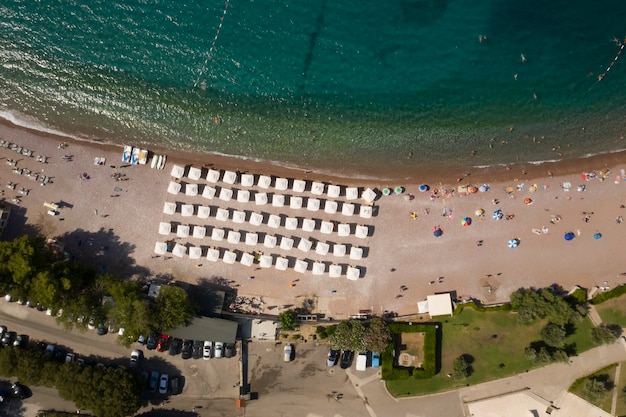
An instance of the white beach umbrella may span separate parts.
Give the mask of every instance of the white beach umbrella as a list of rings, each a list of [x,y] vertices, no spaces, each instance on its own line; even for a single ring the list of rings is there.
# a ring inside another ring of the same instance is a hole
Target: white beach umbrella
[[[373,213],[373,207],[371,206],[365,205],[361,205],[360,208],[359,215],[361,218],[365,218],[368,219],[372,217]]]
[[[308,268],[308,262],[304,260],[297,259],[295,262],[294,269],[294,271],[300,273],[304,273]]]
[[[228,251],[225,251],[222,259],[224,263],[229,264],[234,264],[236,261],[237,255],[235,252],[226,250]]]
[[[240,263],[245,266],[252,266],[252,265],[254,261],[254,257],[252,254],[248,253],[243,253],[241,258]]]
[[[233,212],[232,220],[234,223],[238,223],[240,224],[245,222],[246,213],[243,211],[236,210],[234,211]]]
[[[275,248],[277,243],[277,237],[273,235],[265,235],[263,243],[264,247],[271,248]]]
[[[192,183],[185,185],[185,194],[188,196],[197,196],[198,194],[198,184]]]
[[[262,268],[269,268],[271,267],[273,263],[273,259],[272,256],[268,255],[261,255],[260,258],[259,262],[259,266]]]
[[[322,221],[321,224],[320,228],[320,232],[323,234],[332,234],[332,233],[334,229],[334,225],[332,222],[326,221]]]
[[[211,235],[212,240],[217,241],[221,241],[223,240],[225,235],[225,231],[223,229],[217,228],[213,228]]]
[[[283,257],[278,257],[276,260],[275,269],[279,270],[284,271],[288,269],[289,263],[288,259]]]
[[[155,245],[154,253],[158,255],[163,255],[167,253],[167,244],[164,242],[156,242]]]
[[[221,208],[218,208],[217,211],[216,216],[216,220],[221,221],[227,221],[229,218],[229,210]]]
[[[169,235],[171,232],[171,224],[168,222],[160,222],[159,227],[159,234],[164,235]]]
[[[245,238],[245,244],[249,246],[255,246],[258,242],[258,234],[253,232],[247,232]]]
[[[210,217],[211,213],[211,208],[208,206],[199,206],[198,208],[198,212],[197,217],[200,219],[207,219]]]
[[[207,252],[206,259],[211,262],[216,262],[219,258],[219,250],[214,248],[209,248]]]
[[[228,234],[227,239],[228,243],[233,244],[239,244],[241,239],[241,233],[236,231],[229,231]]]
[[[238,190],[237,193],[237,201],[241,203],[248,203],[250,198],[250,191],[246,190]]]
[[[329,266],[329,277],[334,278],[339,278],[342,272],[342,267],[339,265],[333,264]]]
[[[206,230],[205,226],[199,226],[197,225],[193,227],[193,238],[199,239],[203,239],[206,235]]]
[[[314,198],[309,198],[307,202],[307,210],[310,211],[318,211],[320,207],[321,204],[320,199]]]
[[[288,230],[296,230],[298,227],[298,219],[294,217],[287,217],[285,220],[285,228]]]
[[[360,268],[352,266],[349,266],[347,270],[347,279],[352,280],[358,280],[360,277],[361,273]]]
[[[336,198],[340,196],[341,191],[341,187],[337,185],[331,185],[333,184],[329,185],[328,186],[327,193],[328,197],[332,198]]]
[[[322,195],[324,191],[324,184],[320,182],[313,182],[311,185],[311,193],[314,195]]]
[[[339,224],[338,227],[338,236],[343,237],[349,236],[350,234],[350,225],[348,224]]]
[[[280,227],[281,220],[280,216],[272,214],[269,217],[267,226],[271,228],[276,228]]]
[[[184,217],[190,217],[194,215],[194,205],[192,204],[183,204],[181,207],[181,216]]]
[[[346,190],[346,199],[349,200],[354,200],[358,198],[359,192],[357,187],[347,187]]]
[[[336,201],[326,201],[325,204],[324,208],[324,212],[330,214],[334,214],[337,212],[338,204]]]
[[[290,238],[286,237],[282,237],[281,240],[280,245],[280,249],[288,251],[292,249],[294,244],[294,240]]]
[[[305,191],[306,187],[306,182],[302,180],[294,180],[292,188],[293,191],[296,192],[301,193]]]
[[[336,257],[342,257],[346,255],[346,245],[344,244],[335,244],[333,247],[333,255]]]
[[[303,219],[302,228],[303,231],[308,232],[313,232],[315,229],[316,224],[315,220],[311,219]]]
[[[369,230],[368,226],[362,225],[357,225],[356,228],[355,232],[355,236],[358,238],[365,239],[369,234]]]
[[[164,204],[163,213],[166,214],[172,215],[175,214],[177,206],[176,203],[172,202],[165,202]]]
[[[209,170],[207,173],[206,180],[211,183],[216,183],[219,181],[220,177],[220,173],[218,170],[210,169]]]
[[[254,226],[259,226],[262,224],[263,220],[263,215],[259,213],[253,212],[250,216],[249,223]]]
[[[177,237],[184,238],[188,237],[189,235],[189,225],[178,225],[177,228],[177,232],[176,230]]]
[[[323,256],[328,254],[330,247],[331,246],[327,243],[323,242],[318,242],[316,246],[315,252],[318,254]]]
[[[184,174],[184,167],[182,167],[178,165],[173,165],[171,172],[171,176],[178,179],[182,178]]]
[[[285,196],[281,194],[274,194],[272,197],[272,206],[275,207],[284,207],[285,201]]]
[[[189,249],[189,255],[190,259],[200,259],[202,256],[202,251],[201,247],[199,247],[191,246]]]
[[[367,188],[362,194],[362,199],[366,201],[369,204],[373,202],[377,197],[377,193],[370,188]]]
[[[233,195],[233,190],[228,188],[221,188],[219,195],[219,199],[227,202],[231,200]]]
[[[269,188],[271,184],[271,177],[263,175],[260,175],[257,183],[258,187],[265,189]]]
[[[241,185],[246,187],[250,187],[254,185],[254,175],[250,174],[242,174],[241,177]]]
[[[237,178],[237,174],[236,173],[232,171],[227,170],[225,171],[224,172],[223,178],[222,180],[224,183],[232,185],[235,184]]]
[[[351,203],[344,203],[342,206],[342,215],[347,216],[352,216],[354,213],[355,209],[355,205]]]
[[[300,251],[304,252],[308,252],[311,248],[312,247],[312,243],[310,240],[306,239],[300,239],[300,240],[297,247]]]
[[[326,271],[326,267],[324,263],[320,262],[314,262],[312,268],[312,274],[315,275],[323,275]]]
[[[285,178],[276,178],[275,183],[275,189],[279,191],[284,191],[288,189],[288,180]]]
[[[217,191],[215,188],[205,185],[203,189],[202,196],[203,197],[207,199],[213,199],[215,196]]]
[[[363,249],[359,247],[355,246],[352,246],[350,250],[349,258],[352,260],[358,260],[362,259],[363,255]]]
[[[174,195],[177,195],[180,191],[182,187],[182,185],[171,180],[168,186],[167,192]]]
[[[268,198],[267,193],[256,193],[255,196],[255,201],[256,205],[261,206],[259,205],[264,205],[268,203]]]
[[[290,199],[290,208],[293,209],[299,209],[302,207],[303,203],[303,198],[298,196],[291,196]]]
[[[176,243],[172,251],[172,254],[177,257],[182,258],[186,253],[187,248],[183,245],[178,243]]]
[[[190,167],[189,170],[188,174],[188,178],[195,181],[199,180],[201,176],[201,169],[194,167]]]

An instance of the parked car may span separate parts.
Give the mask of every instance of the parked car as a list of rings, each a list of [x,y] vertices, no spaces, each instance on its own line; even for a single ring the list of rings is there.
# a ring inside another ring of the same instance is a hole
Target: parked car
[[[290,343],[286,343],[283,350],[284,350],[284,358],[283,356],[284,362],[289,362],[292,360],[293,350],[293,345]]]
[[[169,387],[169,375],[167,374],[163,374],[160,376],[159,389],[159,393],[162,394],[167,394]]]
[[[340,351],[330,348],[327,357],[327,365],[328,367],[332,367],[336,365],[338,361],[340,355]]]
[[[173,356],[179,354],[181,350],[182,341],[180,339],[176,338],[172,338],[171,340],[170,338],[169,349],[169,355]]]
[[[344,350],[341,357],[340,364],[340,368],[342,369],[346,369],[350,367],[352,363],[354,355],[354,352],[350,350]]]
[[[139,363],[143,355],[142,351],[140,350],[134,350],[131,352],[130,359],[130,366],[132,369],[136,369],[139,365]]]
[[[381,357],[380,356],[380,352],[372,352],[372,360],[371,364],[372,368],[376,368],[380,367],[380,361]]]
[[[221,342],[216,342],[215,345],[214,350],[214,354],[215,358],[222,358],[223,356],[223,343]]]
[[[156,349],[157,345],[157,335],[153,333],[149,335],[146,342],[146,347],[148,350],[152,350]]]
[[[172,377],[170,380],[170,393],[174,395],[176,395],[180,393],[180,378],[178,377]]]
[[[97,329],[97,335],[103,336],[103,335],[107,334],[107,328],[104,323],[103,324],[102,322],[98,324]]]
[[[166,349],[168,349],[168,342],[169,336],[164,334],[162,334],[159,338],[157,342],[156,349],[160,352],[165,352]]]
[[[150,392],[156,392],[158,384],[159,384],[159,377],[160,375],[158,371],[152,371],[149,382],[149,388]]]
[[[192,341],[190,340],[184,340],[182,344],[182,348],[181,352],[182,356],[182,359],[187,359],[191,358],[192,354]]]
[[[6,326],[0,326],[0,337],[1,339],[8,330]]]
[[[193,343],[192,350],[192,355],[193,359],[198,359],[202,357],[203,342],[199,340],[195,340]]]
[[[145,345],[146,345],[146,337],[144,335],[140,334],[137,340],[137,343],[142,346]]]
[[[66,354],[67,356],[67,351],[63,349],[58,349],[58,347],[55,351],[53,356],[58,362],[63,363],[65,362]]]
[[[75,354],[70,352],[71,353],[67,353],[65,357],[65,363],[72,363],[75,359]]]
[[[27,346],[28,345],[29,337],[30,336],[22,334],[17,336],[13,344],[14,346],[23,348]]]
[[[356,370],[359,371],[365,371],[367,366],[367,352],[359,352],[357,356],[356,365]]]
[[[14,382],[11,387],[13,391],[13,395],[18,398],[21,399],[29,398],[32,394],[30,390],[19,382]]]
[[[226,343],[224,346],[224,357],[229,358],[233,357],[235,352],[235,348],[234,344],[230,343]]]
[[[210,359],[212,355],[212,351],[213,343],[210,341],[206,341],[204,342],[203,351],[203,358],[204,360],[208,360]]]
[[[10,331],[9,331],[5,333],[4,334],[2,338],[2,345],[5,347],[12,346],[14,341],[17,336],[16,332]]]

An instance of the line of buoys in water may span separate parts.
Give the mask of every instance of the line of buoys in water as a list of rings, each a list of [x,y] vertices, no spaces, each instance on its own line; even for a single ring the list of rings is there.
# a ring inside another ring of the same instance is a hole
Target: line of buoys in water
[[[215,49],[216,44],[222,29],[223,25],[229,6],[230,0],[226,0],[222,15],[214,37],[204,62],[199,72],[196,80],[194,84],[194,89],[200,85],[201,89],[206,89],[206,84],[204,81],[200,84],[200,79],[206,70],[209,60],[210,60]]]

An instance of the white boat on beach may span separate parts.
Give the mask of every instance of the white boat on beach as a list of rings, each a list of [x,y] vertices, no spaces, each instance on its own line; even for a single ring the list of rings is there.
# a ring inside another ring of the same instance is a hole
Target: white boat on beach
[[[166,155],[162,155],[160,160],[158,168],[160,169],[164,169],[166,161]]]
[[[130,163],[131,161],[132,147],[129,145],[125,145],[124,148],[122,160],[125,163]]]
[[[148,156],[148,151],[143,149],[139,151],[138,159],[138,163],[143,165],[147,164]]]
[[[139,159],[140,149],[138,148],[134,148],[131,155],[131,164],[134,165],[138,164],[139,163]]]
[[[151,163],[151,168],[153,169],[157,168],[158,164],[159,157],[158,155],[154,155],[152,158]]]

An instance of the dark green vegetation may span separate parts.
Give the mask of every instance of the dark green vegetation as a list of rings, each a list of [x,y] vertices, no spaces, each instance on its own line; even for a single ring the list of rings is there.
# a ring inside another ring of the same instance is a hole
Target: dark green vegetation
[[[590,302],[590,303],[595,305],[600,304],[610,299],[619,297],[626,294],[626,285],[622,285],[612,289],[609,291],[603,292],[595,296]]]
[[[49,308],[57,317],[57,321],[67,329],[75,328],[84,329],[90,320],[96,324],[108,322],[125,329],[124,335],[117,339],[122,345],[129,345],[141,334],[147,334],[151,327],[166,330],[188,322],[194,316],[195,310],[185,291],[177,286],[163,286],[156,300],[149,300],[141,291],[139,285],[135,282],[123,280],[110,274],[98,272],[58,256],[46,244],[44,238],[39,236],[32,238],[24,236],[11,241],[0,242],[0,293],[11,294],[14,299],[27,300],[44,308]]]
[[[296,318],[296,313],[291,310],[287,310],[282,312],[278,314],[278,320],[282,329],[288,331],[295,330],[298,325]]]
[[[400,381],[398,385],[403,386],[402,381],[409,381],[417,379],[427,379],[432,377],[439,371],[440,365],[440,361],[439,357],[441,350],[441,327],[439,324],[431,323],[424,324],[420,323],[391,323],[389,325],[394,343],[385,350],[382,355],[382,378],[388,381],[388,387],[392,386],[395,382]],[[403,367],[398,365],[398,359],[396,353],[403,349],[404,343],[401,335],[410,333],[423,333],[422,367]],[[392,393],[395,391],[389,388]]]
[[[363,352],[367,351],[380,352],[386,349],[392,339],[390,331],[386,323],[381,318],[375,318],[367,322],[358,320],[342,321],[337,325],[329,336],[330,345],[334,349],[350,350],[358,352]]]
[[[607,412],[611,412],[612,392],[614,385],[613,379],[615,375],[616,364],[602,369],[590,375],[584,377],[577,380],[570,386],[569,391],[602,409]]]

